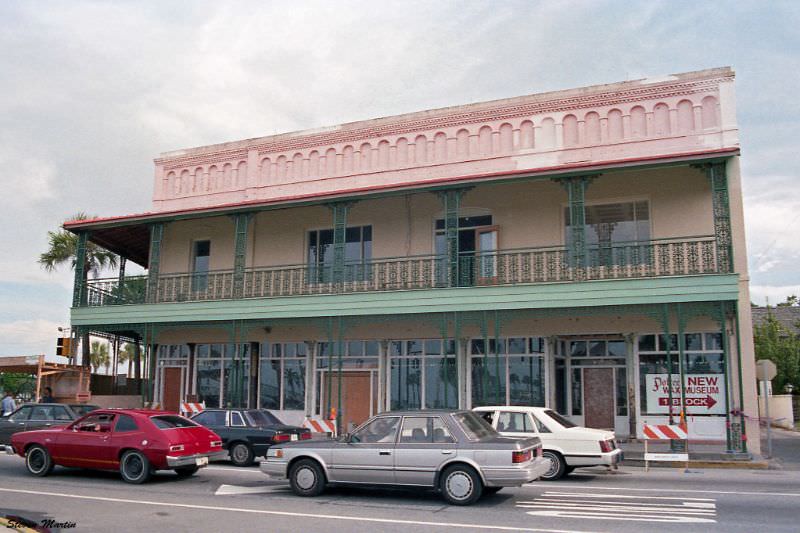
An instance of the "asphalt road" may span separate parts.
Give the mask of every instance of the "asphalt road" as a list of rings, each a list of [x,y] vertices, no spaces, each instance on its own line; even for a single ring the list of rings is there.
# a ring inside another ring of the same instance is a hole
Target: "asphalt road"
[[[159,473],[152,482],[141,486],[126,485],[117,474],[58,468],[48,478],[36,478],[26,472],[22,458],[2,455],[0,459],[0,509],[3,515],[13,514],[35,520],[51,519],[61,522],[74,522],[76,527],[62,531],[97,532],[187,531],[198,532],[267,531],[365,531],[429,532],[434,531],[572,531],[590,532],[687,531],[753,532],[800,530],[797,510],[800,505],[800,472],[785,470],[699,470],[687,472],[659,468],[646,473],[640,468],[623,467],[614,474],[601,469],[579,470],[561,482],[540,482],[513,489],[505,489],[471,507],[449,507],[436,493],[419,491],[332,488],[318,498],[299,498],[290,493],[287,483],[272,482],[256,468],[236,468],[223,463],[209,466],[192,478],[179,481],[173,473]]]

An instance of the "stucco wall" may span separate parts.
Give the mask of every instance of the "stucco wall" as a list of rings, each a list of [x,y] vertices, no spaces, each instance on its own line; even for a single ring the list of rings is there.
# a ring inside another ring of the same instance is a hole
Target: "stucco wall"
[[[586,204],[622,202],[645,200],[649,202],[651,237],[655,239],[714,234],[710,189],[707,179],[699,170],[686,166],[652,170],[608,172],[598,177],[588,186]],[[567,205],[567,193],[558,183],[548,180],[477,186],[469,190],[462,199],[462,215],[490,213],[499,229],[499,245],[501,249],[560,246],[564,243],[563,211]],[[355,202],[348,212],[347,226],[371,225],[373,232],[373,258],[432,254],[434,250],[433,240],[435,219],[443,217],[441,201],[434,193],[419,193]],[[309,230],[331,228],[333,223],[331,210],[321,205],[261,212],[253,217],[250,229],[246,263],[248,267],[304,264]],[[203,219],[179,221],[167,224],[162,248],[161,273],[189,272],[193,241],[211,239],[211,270],[233,269],[234,223],[228,215]]]

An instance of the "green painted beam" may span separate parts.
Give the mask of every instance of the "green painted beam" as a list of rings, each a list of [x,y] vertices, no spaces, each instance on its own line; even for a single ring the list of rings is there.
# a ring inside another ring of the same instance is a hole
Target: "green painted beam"
[[[484,287],[467,287],[330,295],[315,295],[271,298],[73,308],[71,314],[72,326],[130,323],[160,323],[227,320],[328,317],[494,310],[538,309],[712,301],[736,301],[738,297],[738,274],[724,274],[621,280],[606,280],[566,283],[536,284]]]

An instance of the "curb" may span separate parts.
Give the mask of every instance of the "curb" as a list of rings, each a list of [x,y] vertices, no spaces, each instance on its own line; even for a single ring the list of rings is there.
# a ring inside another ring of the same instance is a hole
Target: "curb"
[[[711,469],[735,469],[758,470],[766,470],[770,468],[769,461],[716,461],[690,460],[688,463],[688,469],[696,468]],[[650,468],[686,468],[687,462],[657,461],[651,461],[649,464]],[[624,466],[628,466],[645,467],[645,460],[626,460],[620,464]]]

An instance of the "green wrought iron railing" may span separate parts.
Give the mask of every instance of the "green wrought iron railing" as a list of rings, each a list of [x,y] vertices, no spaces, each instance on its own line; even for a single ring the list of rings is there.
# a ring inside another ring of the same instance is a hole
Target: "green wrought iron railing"
[[[458,275],[450,277],[448,257],[435,255],[383,258],[345,264],[342,276],[335,276],[331,265],[296,265],[250,268],[245,270],[240,293],[235,292],[234,269],[200,273],[160,274],[154,287],[145,275],[126,277],[121,284],[117,278],[88,281],[86,302],[89,306],[235,299],[239,297],[254,298],[425,289],[447,287],[456,279],[458,286],[483,286],[651,277],[719,273],[714,236],[588,246],[584,264],[573,264],[565,247],[513,249],[477,253],[461,254],[457,263]]]

